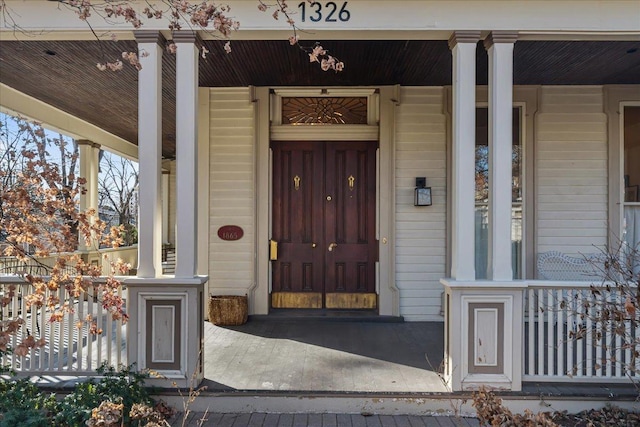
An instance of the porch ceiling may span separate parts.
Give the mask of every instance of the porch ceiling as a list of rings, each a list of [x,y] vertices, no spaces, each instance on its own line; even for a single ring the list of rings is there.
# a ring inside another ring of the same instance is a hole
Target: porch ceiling
[[[264,86],[372,86],[397,84],[411,86],[425,85],[438,86],[451,84],[451,55],[446,41],[387,40],[383,41],[327,41],[323,46],[346,63],[345,69],[342,73],[322,72],[316,64],[310,64],[305,54],[285,41],[233,41],[231,54],[224,53],[221,41],[205,41],[210,53],[206,60],[200,60],[200,87]],[[89,122],[131,142],[137,143],[137,72],[130,66],[117,73],[99,71],[93,64],[119,58],[121,51],[136,51],[135,41],[98,42],[94,41],[1,41],[0,46],[0,82]],[[518,41],[514,47],[514,83],[520,85],[561,85],[640,84],[640,44],[636,42],[610,41],[604,42],[582,41]],[[163,155],[168,158],[175,157],[175,57],[165,52],[163,59],[164,82],[163,87]],[[487,83],[487,56],[480,42],[477,51],[477,80],[480,85]]]

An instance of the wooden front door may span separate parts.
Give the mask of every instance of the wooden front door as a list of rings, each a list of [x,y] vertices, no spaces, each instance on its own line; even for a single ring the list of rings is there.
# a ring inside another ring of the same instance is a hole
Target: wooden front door
[[[272,142],[273,158],[272,271],[272,308],[377,308],[377,298],[375,291],[375,264],[378,258],[378,243],[375,237],[376,177],[376,142]]]

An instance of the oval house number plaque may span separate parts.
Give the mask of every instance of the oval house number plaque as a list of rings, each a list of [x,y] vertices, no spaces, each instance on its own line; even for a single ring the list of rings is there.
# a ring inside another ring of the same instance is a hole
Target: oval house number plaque
[[[238,226],[232,225],[226,225],[219,228],[217,233],[220,239],[227,241],[233,241],[238,240],[242,238],[244,233],[242,228]]]

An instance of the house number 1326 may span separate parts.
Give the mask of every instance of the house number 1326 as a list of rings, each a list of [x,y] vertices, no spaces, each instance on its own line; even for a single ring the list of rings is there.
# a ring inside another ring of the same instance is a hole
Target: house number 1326
[[[350,13],[346,8],[348,2],[343,2],[341,7],[339,9],[337,3],[333,2],[327,2],[323,7],[321,3],[317,2],[313,2],[309,3],[305,1],[299,3],[298,8],[301,9],[301,21],[304,22],[308,19],[313,22],[318,22],[323,20],[326,22],[337,22],[338,20],[344,22],[349,21],[350,17]]]

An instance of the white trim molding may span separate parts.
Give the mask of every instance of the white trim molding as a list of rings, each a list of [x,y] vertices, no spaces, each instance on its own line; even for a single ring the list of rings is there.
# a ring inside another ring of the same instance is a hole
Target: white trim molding
[[[139,293],[137,306],[138,310],[138,338],[137,367],[141,370],[150,368],[161,373],[168,378],[182,377],[187,373],[186,368],[186,361],[189,351],[185,341],[181,341],[180,346],[179,355],[172,354],[172,363],[176,358],[180,361],[179,369],[162,370],[151,366],[147,366],[147,351],[151,351],[151,359],[153,363],[162,363],[166,360],[155,360],[154,347],[150,349],[146,349],[146,334],[151,334],[152,340],[155,336],[156,320],[152,313],[151,325],[147,325],[147,302],[152,301],[179,302],[180,310],[179,309],[180,320],[175,317],[172,319],[173,325],[179,320],[180,326],[179,336],[186,337],[188,333],[187,326],[187,315],[189,304],[188,292],[159,293],[152,291]],[[158,305],[153,304],[152,311],[157,307],[165,308],[169,306],[158,304]],[[170,332],[165,330],[165,334]]]
[[[278,141],[299,141],[303,140],[322,141],[373,141],[378,140],[379,134],[379,127],[367,125],[348,125],[344,125],[292,126],[293,125],[272,126],[271,131],[271,140]]]

